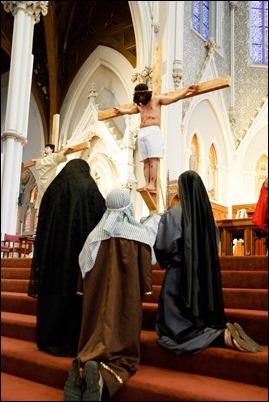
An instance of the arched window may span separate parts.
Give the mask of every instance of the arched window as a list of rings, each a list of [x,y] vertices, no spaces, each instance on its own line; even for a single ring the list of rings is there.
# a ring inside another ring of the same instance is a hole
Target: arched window
[[[263,183],[268,176],[268,158],[267,156],[263,154],[259,159],[256,164],[255,186],[255,191],[256,199],[258,199],[260,193],[261,187]]]
[[[221,52],[223,45],[222,43],[223,39],[222,29],[223,25],[223,2],[209,1],[193,1],[192,3],[193,7],[192,12],[192,27],[196,33],[198,33],[207,43],[212,41],[216,43],[216,49]]]
[[[250,4],[250,35],[251,39],[250,50],[250,58],[252,64],[264,65],[268,65],[268,1],[251,1]]]
[[[192,20],[193,27],[204,39],[209,40],[210,32],[209,28],[210,22],[210,2],[208,1],[193,1],[193,22]]]
[[[207,187],[208,194],[210,199],[216,200],[217,198],[217,158],[215,148],[213,144],[212,144],[210,148],[208,161],[207,174],[208,178]]]
[[[200,154],[199,147],[198,139],[196,135],[197,134],[195,134],[192,139],[191,148],[191,152],[189,160],[189,169],[192,170],[197,171],[195,172],[199,173],[199,158]]]

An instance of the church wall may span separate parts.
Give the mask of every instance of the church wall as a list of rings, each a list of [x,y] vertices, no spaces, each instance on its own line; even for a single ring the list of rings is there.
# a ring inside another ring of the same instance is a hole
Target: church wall
[[[217,152],[219,175],[216,205],[223,206],[224,210],[236,204],[255,203],[257,199],[257,192],[255,188],[255,170],[257,161],[262,154],[268,155],[268,110],[264,106],[267,101],[268,79],[268,68],[250,66],[248,56],[249,42],[248,29],[249,23],[248,2],[237,2],[235,13],[235,103],[234,107],[235,117],[234,125],[229,120],[229,109],[231,105],[231,88],[191,98],[163,108],[162,113],[162,131],[164,136],[166,153],[160,167],[160,211],[165,208],[167,172],[172,180],[177,179],[179,174],[189,167],[189,153],[192,136],[197,133],[201,152],[201,175],[206,185],[208,179],[207,174],[207,159],[210,146],[213,142]],[[101,110],[132,102],[133,89],[137,82],[132,82],[132,75],[143,68],[152,66],[154,43],[158,42],[162,44],[162,93],[175,89],[172,73],[175,59],[182,63],[182,76],[180,87],[230,74],[231,47],[230,14],[229,2],[221,2],[222,35],[221,48],[213,49],[212,54],[206,49],[204,40],[191,29],[192,2],[147,2],[129,2],[133,21],[137,47],[137,64],[134,69],[125,58],[114,50],[100,45],[82,66],[68,91],[60,113],[60,137],[58,148],[66,145],[81,123],[89,101],[88,96],[93,85],[96,92],[95,106]],[[128,161],[117,158],[123,169],[128,169],[128,175],[134,182],[132,193],[137,217],[148,215],[148,210],[140,194],[134,190],[143,184],[142,164],[138,159],[137,149],[129,148]],[[23,161],[39,155],[44,145],[44,134],[38,108],[31,97],[28,137],[28,144],[24,146]],[[109,130],[119,145],[127,130],[134,138],[139,125],[139,116],[133,116],[107,120],[99,129],[101,134]],[[96,178],[106,183],[99,186],[105,194],[111,186],[118,185],[118,167],[113,159],[96,161],[101,176]],[[1,90],[2,105],[6,105],[6,93]],[[110,153],[101,145],[102,159]],[[6,111],[1,108],[1,128]],[[155,3],[160,3],[160,8],[157,13]],[[32,168],[32,172],[36,176],[36,170]]]
[[[242,2],[238,1],[235,13],[235,120],[234,134],[240,143],[241,139],[243,139],[251,125],[268,96],[268,66],[255,66],[250,64],[249,51],[250,42],[249,33],[249,27],[250,23],[248,6],[249,2]]]
[[[121,55],[113,49],[103,46],[99,46],[91,55],[84,64],[74,79],[72,84],[69,89],[61,110],[61,126],[60,133],[61,141],[65,142],[71,137],[73,132],[78,124],[87,106],[89,93],[92,85],[94,85],[97,95],[96,103],[101,110],[132,101],[129,94],[133,92],[130,77],[133,70],[129,62]],[[120,124],[120,129],[123,130],[124,125]],[[120,122],[124,119],[120,117]]]
[[[222,200],[225,205],[230,206],[237,201],[254,203],[257,199],[257,192],[255,188],[255,166],[257,161],[262,154],[268,155],[268,141],[266,132],[268,132],[268,115],[267,108],[262,118],[260,111],[267,99],[268,83],[268,66],[251,66],[249,62],[249,2],[236,2],[235,17],[234,49],[235,63],[235,78],[234,82],[235,98],[234,112],[235,122],[228,122],[230,126],[223,132],[223,136],[232,137],[227,139],[225,148],[220,141],[219,146],[222,155],[218,154],[218,160],[223,170],[221,174],[221,180],[226,198]],[[192,7],[191,2],[185,2],[184,51],[184,67],[184,77],[188,77],[188,82],[194,77],[200,75],[199,68],[202,72],[205,51],[203,41],[190,27]],[[221,7],[223,27],[222,36],[222,48],[220,52],[217,48],[213,55],[215,65],[218,76],[231,74],[230,62],[232,49],[230,48],[231,38],[230,13],[229,2],[217,2]],[[229,111],[231,104],[231,89],[221,90],[225,105],[225,109],[217,107],[219,115],[226,115],[229,120]],[[222,165],[224,154],[229,155],[229,163]],[[187,159],[184,163],[187,167]]]
[[[93,82],[97,93],[96,103],[101,110],[108,108],[115,104],[124,104],[132,100],[133,87],[136,83],[131,82],[132,73],[139,71],[145,66],[152,65],[154,43],[158,42],[162,43],[162,93],[174,89],[172,73],[175,55],[181,59],[183,67],[181,86],[186,86],[203,78],[209,79],[230,74],[230,11],[228,2],[222,2],[220,15],[223,24],[221,48],[217,49],[212,56],[214,67],[208,68],[207,53],[203,39],[191,29],[191,2],[184,2],[178,13],[184,24],[179,33],[184,40],[176,45],[175,34],[177,21],[175,17],[175,2],[161,2],[157,20],[152,15],[153,2],[131,2],[130,8],[133,19],[138,51],[136,68],[134,69],[119,55],[111,49],[100,46],[81,69],[69,91],[61,111],[61,139],[63,143],[71,136],[85,109],[87,101],[87,92]],[[244,160],[238,155],[240,151],[236,149],[235,136],[229,123],[230,88],[221,91],[222,103],[214,98],[221,96],[214,93],[207,95],[214,107],[201,114],[198,98],[186,101],[182,101],[164,108],[162,112],[162,129],[165,141],[166,153],[165,158],[161,161],[160,182],[164,199],[166,195],[166,180],[168,170],[172,179],[176,179],[180,172],[188,168],[188,150],[192,135],[197,129],[200,140],[200,146],[203,151],[201,158],[201,175],[206,183],[206,163],[209,146],[213,142],[217,150],[221,186],[218,190],[218,202],[228,207],[236,203],[234,197],[240,198],[240,202],[255,202],[255,191],[248,191],[254,175],[253,169],[244,167]],[[241,32],[242,24],[248,23],[248,12],[245,4],[239,4],[235,12],[235,30],[236,55],[244,40],[244,57],[236,57],[235,68],[241,71],[243,67],[247,77],[258,68],[250,70],[246,60],[248,45]],[[134,171],[138,188],[143,182],[142,168],[135,149],[134,154]],[[250,98],[251,92],[236,74],[235,88],[240,90],[241,98],[245,99],[241,91]],[[123,133],[126,127],[126,122],[124,116],[109,122],[115,129]],[[137,214],[145,215],[147,210],[139,193],[135,198]],[[249,143],[249,148],[244,150],[248,155],[247,160],[253,160],[253,151],[258,148]],[[236,103],[236,116],[239,116],[238,121],[242,121],[242,107]],[[132,128],[138,127],[139,120],[132,117]],[[159,27],[154,34],[151,28],[154,21]],[[161,198],[160,209],[164,207]],[[261,140],[264,145],[264,133]]]

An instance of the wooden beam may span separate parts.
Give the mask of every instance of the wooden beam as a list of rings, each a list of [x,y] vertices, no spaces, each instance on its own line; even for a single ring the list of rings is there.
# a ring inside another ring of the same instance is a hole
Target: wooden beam
[[[75,145],[73,145],[67,148],[68,149],[67,153],[68,154],[66,155],[71,154],[75,152],[78,152],[85,149],[90,148],[90,141],[85,141],[85,142]]]
[[[56,113],[58,113],[59,107],[59,82],[58,71],[59,71],[57,55],[58,45],[58,37],[55,29],[57,17],[54,2],[49,2],[48,11],[47,15],[43,19],[45,39],[47,59],[48,66],[47,67],[48,74],[49,114],[48,132],[52,134],[49,136],[48,142],[53,143],[57,146],[57,143],[52,140],[51,136],[53,133],[52,129],[53,127],[53,118]]]
[[[188,94],[183,97],[182,100],[187,98],[192,97],[217,90],[229,87],[230,85],[230,76],[224,76],[219,78],[213,79],[199,84],[197,92]],[[101,121],[116,117],[119,117],[114,110],[114,108],[111,108],[98,112],[98,120]],[[171,96],[179,94],[184,92],[186,88],[184,88],[177,90],[168,92],[162,95]],[[133,107],[133,103],[128,103],[130,104],[121,105],[120,108],[129,108]]]
[[[51,138],[51,143],[55,145],[57,151],[57,146],[59,138],[59,129],[60,115],[58,114],[54,114],[53,117],[52,129]]]
[[[152,91],[153,95],[159,95],[161,92],[162,72],[161,73],[162,61],[162,44],[158,42],[154,44],[153,62],[152,83]]]
[[[146,204],[149,209],[150,213],[157,213],[158,211],[157,198],[157,194],[150,193],[149,191],[141,189],[137,189],[138,193],[139,191],[141,195]]]
[[[90,141],[88,141],[75,145],[71,146],[67,148],[67,155],[76,152],[78,152],[85,149],[90,148]],[[22,163],[22,167],[25,168],[27,168],[35,166],[36,162],[36,159],[40,159],[38,158],[28,161]],[[54,152],[57,153],[62,152],[64,149]]]

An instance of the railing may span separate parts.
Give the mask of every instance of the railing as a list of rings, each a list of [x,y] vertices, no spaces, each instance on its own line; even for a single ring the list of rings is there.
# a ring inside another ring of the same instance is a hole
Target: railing
[[[267,255],[268,238],[268,234],[261,231],[262,230],[252,223],[252,218],[248,217],[249,218],[233,219],[228,219],[218,220],[217,222],[220,232],[220,255],[234,255],[235,242],[233,241],[242,239],[241,246],[242,244],[242,255]]]

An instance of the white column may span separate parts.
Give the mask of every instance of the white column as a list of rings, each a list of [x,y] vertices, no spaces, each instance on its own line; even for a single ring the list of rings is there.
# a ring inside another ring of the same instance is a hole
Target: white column
[[[12,42],[10,70],[8,89],[6,115],[4,131],[1,135],[1,139],[3,143],[3,155],[1,193],[1,240],[5,233],[16,234],[17,205],[20,185],[21,167],[23,146],[27,143],[27,136],[29,113],[31,87],[33,64],[32,46],[33,40],[33,32],[34,24],[40,21],[40,13],[46,16],[47,12],[48,1],[1,1],[6,12],[11,12],[14,17],[14,22]]]
[[[162,108],[162,129],[166,143],[166,155],[163,161],[164,170],[162,178],[164,184],[167,179],[167,173],[169,170],[169,180],[176,180],[183,169],[185,146],[185,140],[184,129],[182,126],[182,112],[183,100],[177,102]],[[164,63],[166,63],[165,82],[164,92],[182,87],[181,77],[183,61],[184,17],[184,2],[172,1],[168,5],[169,15],[169,21],[167,24],[167,37],[170,43],[164,49]],[[167,187],[163,185],[164,190]]]
[[[180,44],[184,43],[183,40],[183,31],[182,27],[184,27],[184,22],[182,8],[177,0],[174,2],[170,2],[175,4],[175,29],[174,50],[173,73],[172,72],[175,91],[179,88],[183,73],[183,62],[182,64],[183,56],[183,46]]]
[[[235,48],[234,44],[235,38],[235,11],[237,7],[237,1],[230,1],[229,4],[231,12],[230,15],[230,36],[231,40],[230,51],[230,62],[231,68],[230,66],[231,86],[231,101],[230,105],[229,116],[231,124],[235,124],[235,89],[234,85],[235,81]]]

